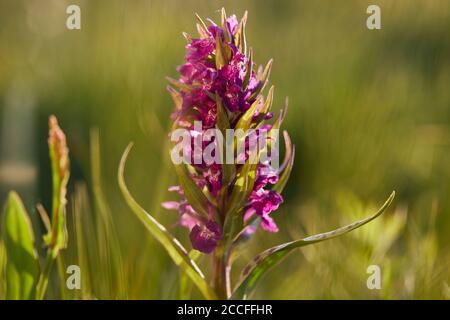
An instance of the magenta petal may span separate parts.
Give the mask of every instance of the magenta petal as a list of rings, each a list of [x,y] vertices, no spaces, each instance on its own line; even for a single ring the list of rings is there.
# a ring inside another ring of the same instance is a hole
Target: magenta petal
[[[237,15],[231,15],[231,16],[227,18],[226,23],[229,30],[233,35],[235,34],[238,26],[238,22],[236,16]]]
[[[170,186],[168,189],[169,192],[180,192],[181,190],[182,189],[178,186]]]
[[[180,205],[179,202],[173,201],[168,201],[161,203],[162,207],[169,210],[178,210]]]
[[[192,229],[189,236],[194,249],[207,254],[211,253],[216,247],[218,242],[221,238],[221,232],[218,226],[214,222],[210,221],[205,225],[201,226],[195,225]]]
[[[283,202],[282,196],[277,193],[278,192],[261,189],[253,192],[250,198],[251,206],[255,211],[256,215],[264,216],[278,209],[279,205]]]
[[[254,209],[251,207],[249,208],[245,211],[243,219],[244,219],[244,222],[247,222],[255,213],[255,209]]]
[[[265,117],[265,120],[269,120],[273,118],[273,112],[268,112]]]
[[[269,232],[278,232],[279,229],[273,219],[268,215],[263,215],[261,218],[261,225],[263,229]]]
[[[244,236],[248,237],[252,235],[256,232],[257,228],[257,227],[258,226],[251,225],[247,226],[244,230]]]
[[[197,218],[190,214],[185,213],[180,216],[180,220],[179,222],[181,226],[185,227],[190,230],[192,230],[199,222],[199,220]]]

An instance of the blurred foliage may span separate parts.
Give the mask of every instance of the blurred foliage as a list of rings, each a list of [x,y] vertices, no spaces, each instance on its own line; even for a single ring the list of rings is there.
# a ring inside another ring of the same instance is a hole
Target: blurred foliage
[[[445,0],[421,0],[377,1],[382,10],[382,30],[370,31],[365,27],[367,1],[285,1],[120,1],[0,0],[0,199],[3,204],[8,190],[15,187],[22,195],[34,226],[38,242],[45,228],[36,223],[38,214],[33,204],[41,202],[48,207],[51,201],[51,184],[45,138],[48,114],[56,114],[67,135],[72,162],[68,213],[70,239],[63,255],[65,265],[79,264],[82,272],[82,291],[66,291],[67,298],[133,298],[150,299],[178,297],[178,270],[170,259],[125,205],[116,182],[116,174],[121,154],[130,140],[135,142],[134,151],[128,162],[127,183],[139,202],[178,236],[186,240],[185,232],[172,227],[177,215],[161,209],[160,202],[171,198],[166,188],[177,181],[168,157],[169,115],[173,108],[170,97],[165,90],[165,76],[176,76],[175,67],[183,61],[185,41],[181,35],[182,31],[195,34],[194,12],[217,19],[220,6],[239,16],[248,9],[247,42],[254,48],[256,62],[262,64],[274,57],[271,80],[275,87],[275,111],[289,95],[290,107],[283,127],[289,131],[297,152],[291,178],[284,192],[285,202],[274,216],[281,230],[275,235],[259,232],[248,251],[236,263],[242,266],[262,250],[283,242],[328,230],[366,216],[394,189],[398,192],[394,206],[380,219],[345,237],[297,251],[260,282],[255,298],[295,299],[300,298],[405,298],[449,298],[450,221],[450,89],[450,3]],[[81,6],[82,30],[70,31],[65,28],[65,8],[73,2]],[[372,263],[382,267],[382,290],[368,290],[366,269]],[[9,167],[11,153],[34,149],[17,160],[34,166],[36,174],[26,166]],[[49,289],[49,297],[61,297],[56,275]],[[4,270],[0,267],[0,298],[4,298]],[[20,115],[26,103],[32,120]],[[0,266],[4,265],[4,249],[0,242]],[[198,262],[205,267],[210,263],[204,255]],[[90,131],[95,126],[99,136],[92,138]],[[98,154],[92,147],[99,138]]]

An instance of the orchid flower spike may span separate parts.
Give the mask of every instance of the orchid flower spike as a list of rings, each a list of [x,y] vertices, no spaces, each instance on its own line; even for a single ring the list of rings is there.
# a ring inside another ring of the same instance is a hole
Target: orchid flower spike
[[[258,224],[267,232],[277,232],[278,228],[272,216],[283,201],[281,192],[286,183],[292,167],[294,156],[294,151],[288,135],[284,133],[286,148],[286,156],[281,166],[273,166],[273,159],[278,156],[277,146],[278,132],[286,111],[286,106],[281,110],[280,115],[272,124],[265,123],[273,118],[271,110],[274,89],[270,87],[266,97],[262,96],[273,64],[271,59],[264,68],[256,69],[251,48],[247,49],[245,31],[247,12],[239,23],[235,15],[227,17],[223,8],[220,26],[209,19],[209,26],[198,16],[197,28],[199,35],[196,39],[184,33],[188,43],[186,47],[185,63],[178,67],[179,79],[168,78],[171,85],[167,87],[175,104],[175,110],[171,116],[174,123],[173,129],[185,129],[193,140],[199,137],[203,137],[199,146],[187,145],[191,154],[184,168],[176,170],[180,177],[180,185],[168,188],[178,194],[180,200],[164,202],[163,207],[178,211],[180,219],[178,224],[189,229],[191,242],[194,249],[207,253],[213,252],[221,242],[226,243],[253,234]],[[250,134],[243,138],[244,149],[240,152],[236,145],[238,139],[231,139],[231,150],[238,150],[237,154],[232,156],[233,163],[218,161],[211,163],[203,159],[195,161],[195,149],[199,148],[201,153],[206,151],[212,145],[217,148],[214,156],[226,151],[218,138],[204,139],[210,129],[215,129],[224,134],[230,129],[235,130],[241,129],[252,134],[256,141],[264,140],[272,149],[263,160],[261,149],[256,152],[256,161],[250,161]]]

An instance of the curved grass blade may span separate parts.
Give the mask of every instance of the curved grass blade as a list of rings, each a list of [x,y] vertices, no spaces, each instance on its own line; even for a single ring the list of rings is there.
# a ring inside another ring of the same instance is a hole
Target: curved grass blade
[[[36,252],[33,232],[30,220],[28,215],[19,196],[14,192],[10,192],[7,201],[4,214],[3,229],[3,235],[7,255],[6,272],[6,299],[10,300],[23,299],[35,299],[36,284],[39,274],[39,266],[38,257]]]
[[[166,250],[176,265],[185,272],[198,288],[205,298],[210,299],[215,299],[216,295],[209,286],[203,274],[195,262],[191,259],[190,259],[186,250],[177,239],[172,236],[163,225],[162,225],[152,216],[141,207],[132,196],[126,185],[124,177],[124,170],[126,161],[129,153],[132,147],[132,143],[130,143],[124,152],[121,159],[118,171],[118,183],[121,191],[129,207],[155,238]]]
[[[274,185],[272,189],[280,194],[281,194],[289,179],[292,169],[294,161],[295,155],[295,146],[293,146],[287,131],[284,131],[283,133],[285,141],[286,151],[286,156],[281,168],[282,170],[278,182]]]
[[[254,258],[244,269],[241,275],[241,280],[231,297],[231,299],[247,299],[254,289],[258,281],[268,270],[279,262],[295,249],[301,247],[338,237],[360,227],[376,218],[384,212],[391,203],[395,196],[395,192],[392,192],[390,196],[379,210],[373,215],[365,219],[353,223],[335,230],[315,235],[299,240],[285,243],[271,248],[263,252]]]
[[[99,261],[104,271],[98,281],[104,282],[108,292],[114,292],[113,298],[124,299],[128,298],[127,282],[125,279],[125,273],[123,259],[123,254],[117,231],[117,227],[114,222],[110,206],[104,193],[102,177],[100,138],[100,132],[98,128],[93,128],[90,132],[90,147],[91,159],[90,159],[92,186],[94,198],[95,210],[94,218],[98,220],[96,222],[95,232]],[[91,244],[92,248],[95,245]]]
[[[186,300],[190,299],[191,295],[192,287],[192,281],[189,281],[189,279],[188,275],[184,271],[180,269],[179,272],[179,296],[178,296],[180,300]],[[190,258],[194,261],[198,261],[202,253],[196,250],[192,249],[188,254]]]

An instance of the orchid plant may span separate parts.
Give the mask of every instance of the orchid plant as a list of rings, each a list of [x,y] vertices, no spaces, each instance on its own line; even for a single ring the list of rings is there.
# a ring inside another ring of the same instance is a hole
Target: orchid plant
[[[259,254],[242,270],[240,279],[233,285],[230,273],[235,260],[259,227],[268,232],[277,232],[278,228],[275,219],[275,213],[283,201],[282,192],[288,181],[294,163],[295,149],[287,132],[283,132],[285,148],[285,159],[279,167],[273,160],[278,156],[277,143],[279,130],[287,110],[287,102],[274,121],[271,109],[274,92],[273,85],[264,96],[272,66],[272,59],[263,67],[256,68],[251,47],[247,48],[246,33],[247,12],[239,22],[235,15],[228,16],[222,8],[220,25],[209,19],[205,22],[197,15],[197,28],[199,35],[196,39],[183,32],[187,42],[185,63],[178,68],[179,79],[168,78],[169,83],[168,90],[175,104],[175,110],[172,115],[173,129],[184,128],[193,140],[206,134],[208,130],[214,129],[225,135],[228,130],[251,130],[258,140],[263,139],[270,148],[257,149],[256,161],[251,161],[248,136],[243,139],[234,137],[227,143],[231,150],[240,150],[238,146],[241,141],[245,147],[233,157],[234,163],[195,161],[195,150],[200,148],[200,153],[214,145],[213,157],[226,153],[220,139],[200,140],[200,145],[188,144],[188,156],[184,156],[184,161],[174,164],[179,180],[179,185],[168,188],[178,195],[178,200],[164,202],[162,206],[179,213],[179,225],[188,229],[192,249],[189,253],[177,238],[171,235],[168,230],[138,204],[127,189],[124,178],[125,163],[132,146],[128,146],[121,159],[118,175],[120,188],[129,206],[150,232],[163,246],[185,275],[191,279],[206,299],[246,299],[252,293],[259,279],[294,249],[340,236],[369,222],[384,212],[394,198],[394,191],[375,215],[332,231],[289,242],[270,248]],[[212,262],[211,279],[207,279],[195,260],[199,253],[209,255]]]

